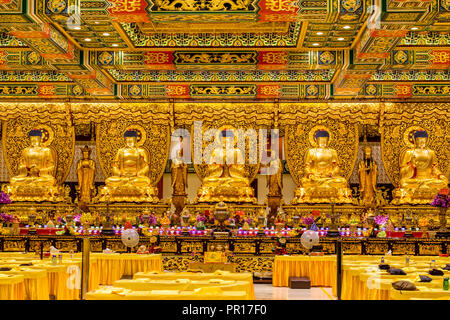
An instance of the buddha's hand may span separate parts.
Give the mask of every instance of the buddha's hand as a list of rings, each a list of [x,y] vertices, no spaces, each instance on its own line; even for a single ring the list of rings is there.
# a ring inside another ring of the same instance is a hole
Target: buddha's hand
[[[37,165],[33,165],[29,168],[29,172],[31,176],[35,176],[39,175],[39,169],[35,166]]]

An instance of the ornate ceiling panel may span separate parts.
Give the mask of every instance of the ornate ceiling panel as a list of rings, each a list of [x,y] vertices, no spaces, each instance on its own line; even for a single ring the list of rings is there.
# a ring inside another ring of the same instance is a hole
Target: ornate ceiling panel
[[[232,98],[296,100],[301,99],[393,99],[424,100],[448,99],[450,93],[450,0],[160,0],[0,0],[0,99],[114,99],[122,100],[149,99],[213,99]]]

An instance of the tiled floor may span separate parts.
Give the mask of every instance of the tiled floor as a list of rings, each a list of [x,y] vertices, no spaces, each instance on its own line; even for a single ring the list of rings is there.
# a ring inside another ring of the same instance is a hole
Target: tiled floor
[[[331,288],[325,287],[314,287],[310,289],[291,289],[287,287],[273,287],[272,284],[254,284],[255,294],[255,299],[258,300],[324,300],[337,299],[331,295]]]

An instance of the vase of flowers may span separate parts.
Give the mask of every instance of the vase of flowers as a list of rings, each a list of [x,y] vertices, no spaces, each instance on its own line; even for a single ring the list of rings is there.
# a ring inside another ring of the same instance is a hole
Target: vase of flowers
[[[1,220],[3,224],[3,227],[7,227],[10,228],[12,226],[13,216],[10,214],[1,213],[0,216]]]
[[[442,189],[441,192],[437,194],[435,198],[431,204],[431,206],[440,208],[439,209],[439,217],[440,225],[439,232],[447,232],[447,226],[446,228],[447,220],[446,213],[449,206],[450,208],[450,198],[448,195],[448,189],[444,189],[446,190],[446,193]]]
[[[10,204],[11,202],[11,201],[8,194],[3,191],[1,191],[0,194],[0,204]]]
[[[306,217],[302,218],[302,223],[307,226],[308,230],[310,228],[308,227],[314,223],[314,219],[311,215],[310,217]]]

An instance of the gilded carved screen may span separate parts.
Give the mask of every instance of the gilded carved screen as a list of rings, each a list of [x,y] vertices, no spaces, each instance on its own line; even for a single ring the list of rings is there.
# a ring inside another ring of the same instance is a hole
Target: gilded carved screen
[[[358,149],[359,138],[357,125],[332,119],[313,122],[307,122],[303,124],[287,125],[286,132],[285,146],[287,163],[292,176],[297,185],[300,185],[300,181],[304,174],[304,162],[307,150],[315,147],[314,133],[318,130],[326,130],[330,133],[329,143],[329,147],[335,149],[337,153],[343,176],[348,180],[352,173],[356,160]]]
[[[439,170],[448,177],[450,170],[450,128],[448,124],[448,119],[425,119],[419,122],[399,122],[385,123],[381,130],[381,145],[383,162],[388,176],[394,186],[399,186],[400,163],[403,152],[410,148],[414,148],[414,142],[413,135],[416,130],[426,130],[428,133],[428,140],[427,147],[435,151],[438,159]]]
[[[124,140],[123,136],[125,131],[132,129],[136,130],[138,133],[137,145],[147,150],[149,154],[149,177],[153,185],[157,184],[162,175],[168,158],[170,142],[169,131],[169,126],[139,122],[128,119],[119,121],[115,120],[103,121],[97,125],[97,152],[101,166],[105,176],[108,177],[112,175],[112,163],[119,149],[124,147]]]
[[[30,145],[28,135],[29,131],[33,129],[37,129],[41,130],[43,134],[42,141],[43,145],[51,149],[56,161],[56,167],[55,176],[58,183],[64,182],[70,170],[74,155],[75,139],[74,126],[68,126],[66,122],[50,123],[42,124],[22,118],[16,118],[4,122],[2,138],[3,149],[4,155],[8,169],[11,175],[18,175],[17,170],[21,155],[22,150]]]
[[[239,130],[249,134],[245,138],[245,144],[239,145],[237,137],[234,141],[236,146],[241,150],[245,160],[245,169],[246,175],[249,179],[250,182],[254,180],[258,172],[260,163],[260,151],[258,143],[258,132],[256,129],[249,127],[241,128],[237,128],[229,124],[224,124],[219,127],[213,127],[216,129],[215,133],[211,131],[209,135],[208,130],[214,128],[207,125],[203,124],[200,130],[195,130],[193,125],[192,127],[191,134],[192,155],[195,171],[202,181],[205,177],[205,173],[207,168],[208,156],[209,155],[208,148],[212,151],[211,147],[213,146],[215,139],[219,139],[218,135],[224,130],[232,130],[236,137]],[[202,164],[197,163],[196,158],[200,160]],[[253,131],[254,135],[251,134]]]

